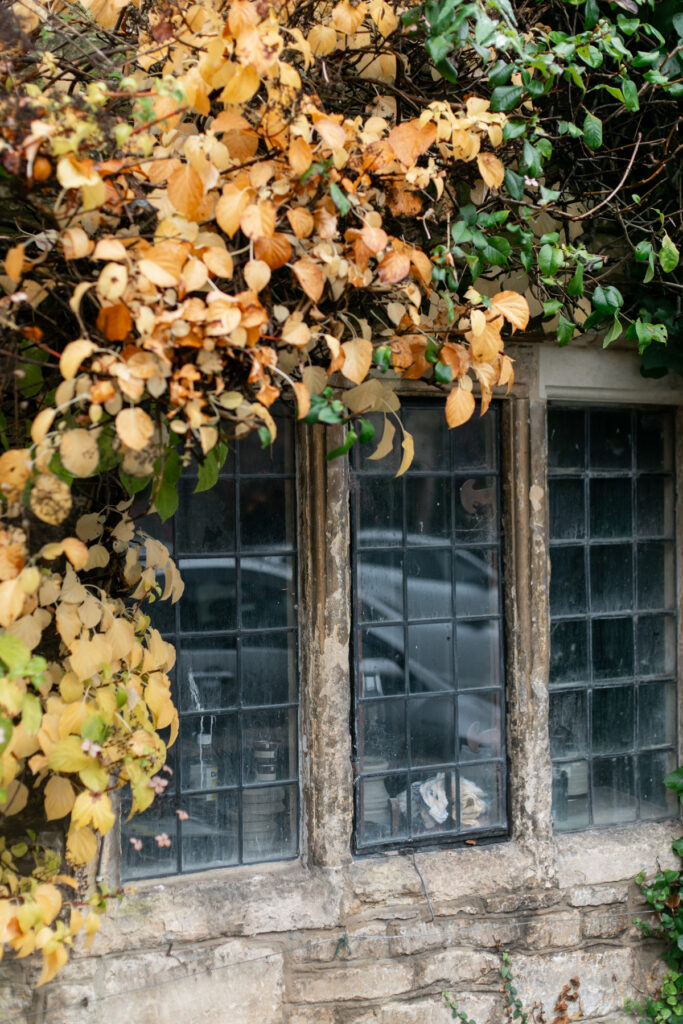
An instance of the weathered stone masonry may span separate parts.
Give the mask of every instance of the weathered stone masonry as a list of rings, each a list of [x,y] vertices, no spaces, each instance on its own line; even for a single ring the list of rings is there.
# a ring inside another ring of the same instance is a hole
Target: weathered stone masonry
[[[632,356],[600,352],[604,385],[590,368],[590,349],[563,354],[566,389],[540,346],[516,346],[518,384],[504,414],[506,637],[510,839],[493,844],[358,858],[351,855],[353,786],[350,735],[348,512],[346,469],[340,462],[325,464],[324,445],[335,441],[321,432],[301,445],[299,473],[310,502],[302,502],[300,604],[307,612],[301,624],[301,723],[302,855],[299,861],[232,869],[141,884],[108,916],[91,952],[77,954],[52,985],[33,992],[37,969],[7,958],[0,966],[0,1024],[416,1024],[442,1024],[451,1019],[440,993],[449,988],[469,1015],[482,1024],[501,1023],[497,946],[510,949],[519,991],[529,1006],[542,1000],[550,1018],[558,991],[571,976],[580,978],[580,1018],[614,1022],[624,1017],[623,1001],[654,987],[659,970],[656,945],[642,940],[630,922],[643,908],[632,876],[673,862],[669,842],[681,832],[679,822],[645,824],[553,836],[550,811],[550,763],[547,729],[548,624],[545,459],[545,398],[570,396],[571,387],[585,400],[681,402],[667,383],[640,384]],[[105,849],[102,871],[115,884],[117,861],[115,836]]]

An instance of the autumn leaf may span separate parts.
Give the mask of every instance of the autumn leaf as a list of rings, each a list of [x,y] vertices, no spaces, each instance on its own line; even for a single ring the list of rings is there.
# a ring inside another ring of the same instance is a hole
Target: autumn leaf
[[[297,404],[297,419],[303,419],[309,412],[311,403],[309,390],[304,383],[296,382],[292,381],[292,386],[295,393]]]
[[[63,522],[70,513],[72,505],[71,493],[67,484],[54,475],[45,473],[39,475],[30,492],[30,501],[31,509],[38,519],[50,525],[56,526]]]
[[[490,188],[500,188],[504,180],[505,174],[504,168],[500,160],[493,154],[486,152],[480,152],[477,158],[477,162],[480,174],[486,185]]]
[[[67,836],[67,858],[70,863],[74,865],[79,865],[88,863],[94,858],[97,852],[97,840],[94,833],[89,827],[81,828],[71,829]]]
[[[313,230],[315,221],[312,214],[305,207],[296,207],[287,211],[287,217],[294,232],[298,239],[302,239],[308,237]]]
[[[413,166],[418,157],[424,153],[436,141],[436,125],[429,123],[421,128],[415,120],[401,124],[393,128],[389,134],[387,140],[397,158],[407,167]]]
[[[449,428],[453,428],[462,425],[470,419],[475,409],[475,400],[471,391],[467,390],[460,386],[456,386],[450,391],[446,401],[445,412],[447,421]]]
[[[335,150],[343,147],[346,141],[346,132],[342,125],[338,124],[330,118],[325,117],[318,120],[315,125],[315,129],[322,139],[331,149]]]
[[[221,95],[221,100],[224,104],[238,106],[250,100],[257,91],[260,85],[260,78],[254,67],[247,65],[238,68],[226,86]]]
[[[408,469],[412,463],[414,458],[414,439],[411,433],[403,428],[402,443],[402,458],[401,463],[395,477],[397,478],[403,475]]]
[[[80,368],[83,361],[87,358],[95,351],[97,347],[93,342],[88,339],[81,339],[68,343],[63,351],[59,361],[59,366],[62,377],[66,380],[70,380],[74,378]]]
[[[292,266],[295,275],[302,289],[305,293],[313,302],[317,303],[323,294],[324,286],[324,277],[323,272],[320,266],[312,260],[304,258],[296,261]]]
[[[308,35],[308,42],[313,53],[317,56],[323,57],[334,51],[337,47],[337,34],[334,27],[330,25],[314,25]]]
[[[345,377],[356,384],[360,384],[365,378],[372,364],[373,346],[371,341],[361,338],[357,338],[351,341],[343,343],[341,347],[344,354],[344,362],[341,371]]]
[[[274,234],[276,219],[276,213],[274,205],[269,201],[265,201],[258,204],[251,204],[246,207],[240,218],[240,226],[244,234],[253,239],[270,237]]]
[[[61,237],[61,242],[65,259],[70,260],[83,258],[91,253],[94,247],[94,244],[82,227],[77,226],[68,229],[64,231]]]
[[[509,290],[497,293],[491,300],[491,307],[511,324],[513,328],[524,330],[528,325],[530,314],[528,303],[524,296],[514,291]]]
[[[6,273],[13,283],[17,284],[22,277],[24,265],[24,256],[25,248],[23,244],[19,243],[8,250],[4,263]]]
[[[170,176],[167,183],[167,193],[170,201],[176,210],[189,220],[195,220],[198,215],[204,195],[204,186],[200,176],[191,164],[187,163],[177,168]]]
[[[99,451],[96,438],[91,432],[82,428],[77,428],[65,432],[61,438],[59,451],[62,463],[69,473],[77,477],[87,477],[97,468],[99,461]]]
[[[36,983],[36,987],[40,987],[54,979],[59,970],[65,965],[68,959],[67,951],[63,943],[59,942],[52,948],[43,951],[43,963],[41,972]]]
[[[217,203],[215,213],[216,220],[221,229],[231,238],[235,235],[240,225],[241,216],[251,200],[249,190],[240,189],[230,184],[224,187],[223,192]]]
[[[267,238],[263,237],[258,239],[254,244],[254,254],[257,260],[262,260],[273,270],[277,269],[287,264],[291,258],[292,254],[292,249],[290,243],[284,234],[276,232],[272,237]]]
[[[245,264],[243,271],[245,280],[250,289],[258,293],[267,285],[271,277],[271,270],[267,263],[260,259],[252,260]]]
[[[232,256],[228,251],[217,246],[208,246],[202,253],[202,260],[212,275],[227,279],[232,279],[234,271],[234,264]]]
[[[298,176],[303,175],[310,167],[313,160],[313,155],[310,146],[303,137],[297,136],[290,144],[288,152],[289,163],[294,173]]]
[[[354,7],[348,0],[341,0],[334,8],[332,14],[335,27],[340,32],[350,35],[357,32],[364,19],[367,12],[367,5],[363,0]]]
[[[100,310],[97,317],[97,327],[109,341],[122,341],[126,339],[132,330],[133,322],[128,308],[122,303],[117,303],[113,305],[103,306]]]
[[[148,414],[141,408],[129,408],[121,411],[117,414],[115,422],[117,434],[123,443],[129,448],[135,451],[140,451],[147,445],[154,433],[154,424]]]
[[[399,282],[409,275],[411,265],[409,256],[405,254],[392,249],[383,258],[378,267],[378,272],[380,279],[383,283],[394,284]]]

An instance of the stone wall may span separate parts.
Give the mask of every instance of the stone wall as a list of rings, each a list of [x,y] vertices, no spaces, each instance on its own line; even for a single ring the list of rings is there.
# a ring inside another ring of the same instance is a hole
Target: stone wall
[[[516,346],[517,383],[503,415],[507,732],[510,836],[502,842],[357,858],[352,855],[353,785],[350,736],[348,495],[345,465],[325,462],[325,445],[336,440],[316,431],[300,447],[301,506],[300,552],[302,855],[298,861],[140,883],[106,918],[91,952],[78,952],[53,983],[35,992],[36,966],[7,958],[0,966],[0,1024],[442,1024],[451,1019],[440,994],[448,988],[476,1024],[502,1024],[498,947],[509,949],[520,993],[528,1006],[543,1002],[549,1022],[559,990],[571,978],[579,979],[579,1019],[615,1023],[624,1018],[623,1001],[654,989],[660,970],[656,943],[642,941],[631,921],[643,908],[632,876],[672,863],[671,840],[680,834],[680,822],[642,824],[554,836],[550,811],[550,764],[547,721],[548,635],[548,561],[545,464],[545,398],[562,394],[551,365],[539,373],[539,346]],[[624,402],[643,400],[636,377],[606,371]],[[118,884],[116,838],[111,837],[101,869],[111,885]],[[632,360],[632,356],[599,353],[602,371],[606,360]],[[578,349],[582,374],[588,374],[586,350]],[[669,384],[662,385],[661,402],[673,401]],[[645,400],[657,401],[659,393],[651,382]],[[575,382],[567,352],[568,380]]]

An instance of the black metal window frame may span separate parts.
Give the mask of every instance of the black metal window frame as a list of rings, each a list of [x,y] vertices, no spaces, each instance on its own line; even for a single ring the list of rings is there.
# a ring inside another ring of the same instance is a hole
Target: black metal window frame
[[[665,820],[673,816],[670,809],[660,815],[641,817],[640,754],[672,752],[674,767],[678,748],[678,723],[676,714],[674,738],[671,743],[652,747],[639,744],[641,697],[647,687],[659,681],[674,683],[678,702],[678,613],[676,587],[676,564],[678,559],[676,539],[677,471],[675,455],[675,431],[674,410],[666,407],[627,405],[582,405],[559,401],[548,404],[548,422],[553,413],[583,413],[584,461],[581,469],[553,467],[549,425],[548,464],[548,486],[551,505],[553,484],[559,481],[582,480],[584,510],[583,537],[553,537],[550,528],[549,543],[552,593],[552,552],[561,547],[583,548],[586,611],[555,613],[550,600],[551,640],[551,666],[553,627],[562,622],[585,622],[587,626],[586,678],[584,682],[568,680],[555,683],[551,675],[549,681],[550,701],[554,694],[581,692],[586,693],[586,751],[580,754],[552,757],[554,788],[556,769],[569,764],[586,761],[588,776],[587,803],[588,823],[563,827],[555,826],[557,832],[579,832],[591,828],[605,829],[641,821]],[[611,753],[593,753],[593,694],[597,691],[631,685],[634,692],[633,744],[628,748]],[[631,546],[632,606],[611,611],[593,608],[590,555],[592,547],[617,546],[627,544]],[[622,821],[594,822],[594,765],[617,758],[632,758],[634,772],[635,816]],[[629,479],[631,486],[631,528],[628,536],[591,537],[591,481]],[[669,543],[673,553],[673,606],[658,608],[638,608],[638,544]],[[633,651],[633,672],[630,676],[596,679],[593,643],[593,621],[631,619]],[[590,464],[591,442],[591,415],[603,413],[629,414],[630,418],[630,466],[610,469],[592,469]],[[671,482],[671,505],[672,527],[669,532],[650,534],[637,532],[637,482],[640,477],[663,477]],[[666,617],[673,621],[673,665],[670,672],[650,673],[640,671],[638,623],[657,616]],[[661,415],[669,418],[672,448],[671,469],[639,469],[637,463],[638,416]]]
[[[486,415],[495,421],[495,467],[476,469],[453,466],[458,440],[458,430],[448,431],[451,467],[445,472],[410,470],[402,476],[402,524],[403,544],[391,547],[392,551],[430,550],[426,547],[407,544],[407,517],[406,484],[409,479],[432,479],[436,476],[450,476],[451,525],[450,540],[439,546],[451,552],[452,613],[449,617],[429,619],[430,623],[444,622],[453,624],[452,657],[457,660],[456,623],[498,620],[498,668],[500,683],[495,689],[500,693],[501,730],[499,756],[475,764],[495,764],[501,772],[500,809],[503,824],[468,829],[455,827],[432,835],[409,836],[373,843],[361,843],[361,786],[367,780],[393,774],[406,776],[406,819],[411,822],[411,784],[414,778],[445,771],[448,821],[452,811],[450,774],[455,773],[456,779],[474,763],[456,759],[442,763],[412,765],[407,717],[411,699],[420,699],[418,695],[411,695],[409,677],[408,630],[411,625],[424,625],[424,619],[412,621],[406,614],[401,620],[381,622],[382,626],[399,625],[403,628],[404,658],[404,708],[407,745],[407,765],[402,769],[367,772],[362,771],[359,746],[361,705],[388,699],[363,697],[361,693],[359,635],[363,622],[360,615],[360,555],[372,552],[372,547],[359,545],[359,504],[361,479],[369,474],[358,471],[359,453],[353,453],[350,475],[352,594],[352,628],[350,650],[353,683],[352,692],[352,718],[354,813],[352,851],[357,857],[396,851],[461,846],[476,840],[477,846],[509,839],[509,776],[506,745],[506,726],[505,621],[503,603],[504,579],[503,511],[502,504],[502,410],[499,402],[493,402]],[[456,604],[456,552],[464,550],[496,550],[498,571],[497,603],[495,612],[469,616],[459,613]],[[496,519],[498,528],[495,541],[488,540],[463,542],[456,539],[455,518],[456,480],[458,476],[476,477],[496,477]],[[402,399],[399,416],[403,419],[406,410],[425,409],[443,418],[443,403],[428,399],[406,397]],[[456,821],[460,822],[460,785],[454,785]],[[453,690],[455,713],[455,734],[458,738],[457,697],[461,690]],[[403,572],[403,608],[407,609],[407,575]],[[486,687],[478,688],[463,692],[486,692]],[[414,437],[417,451],[420,438]]]
[[[150,520],[145,527],[167,546],[179,569],[191,569],[193,562],[225,558],[233,561],[235,570],[235,628],[196,630],[182,628],[183,597],[173,606],[161,606],[172,612],[173,624],[158,622],[162,638],[173,643],[177,652],[177,660],[171,675],[173,699],[179,711],[179,735],[166,760],[173,773],[165,776],[169,783],[162,796],[157,796],[152,807],[160,811],[170,806],[174,821],[174,832],[169,836],[175,857],[149,864],[149,871],[126,874],[127,844],[136,834],[137,816],[122,827],[122,877],[127,881],[180,874],[187,875],[214,869],[298,859],[300,852],[301,803],[299,771],[299,677],[298,591],[298,507],[296,487],[294,432],[290,424],[288,432],[290,471],[251,472],[241,464],[249,461],[245,445],[256,443],[253,437],[234,445],[219,478],[233,481],[234,546],[201,554],[179,551],[178,536],[180,525],[177,514],[165,524]],[[183,865],[182,851],[183,810],[189,797],[236,794],[237,818],[237,859],[221,864],[193,867]],[[233,640],[235,648],[237,689],[233,703],[190,711],[184,710],[178,675],[183,641],[202,640]],[[184,724],[216,714],[236,716],[236,752],[237,780],[234,784],[218,785],[209,788],[191,788],[183,784],[185,771],[181,768]],[[293,749],[296,771],[292,776],[265,782],[243,780],[243,717],[260,713],[288,712],[296,714],[296,737]],[[287,558],[291,564],[292,604],[295,622],[291,625],[268,628],[242,625],[242,563],[260,557],[267,559]],[[243,793],[285,788],[294,793],[294,847],[288,855],[244,860]],[[290,482],[293,495],[292,543],[283,545],[245,546],[241,541],[240,483],[255,480]],[[250,638],[262,638],[267,635],[293,637],[295,699],[277,703],[250,703],[243,690],[242,643]],[[179,486],[193,486],[196,481],[184,473]],[[156,625],[152,605],[152,625]],[[201,501],[201,492],[193,501]]]

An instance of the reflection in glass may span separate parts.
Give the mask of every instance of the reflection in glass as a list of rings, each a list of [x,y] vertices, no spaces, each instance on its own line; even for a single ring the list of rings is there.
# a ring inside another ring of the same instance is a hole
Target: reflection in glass
[[[135,816],[131,821],[127,820],[131,802],[130,793],[123,792],[122,800],[121,847],[121,874],[128,879],[175,874],[177,870],[177,846],[176,839],[177,819],[173,794],[167,794],[156,798],[144,814]],[[165,833],[171,840],[171,846],[159,847],[154,837]]]
[[[244,705],[273,704],[290,702],[296,700],[296,635],[292,632],[264,632],[257,634],[244,634],[241,643],[241,662],[242,698]]]
[[[660,818],[666,815],[676,818],[678,810],[678,800],[676,792],[664,787],[663,780],[667,774],[675,769],[677,761],[674,751],[649,751],[640,755],[638,760],[640,787],[640,818],[649,819]]]
[[[285,556],[268,556],[260,558],[242,558],[240,564],[241,624],[243,628],[254,629],[267,629],[294,625],[294,613],[295,582],[293,559]]]
[[[391,792],[398,792],[405,787],[405,776],[380,776],[365,779],[360,785],[361,833],[364,842],[369,843],[388,839],[399,834],[395,829],[398,827],[398,814],[392,804]],[[375,766],[366,761],[366,770],[381,770],[387,766],[385,761],[378,760]]]
[[[571,682],[586,682],[588,678],[588,664],[587,623],[581,620],[551,622],[550,684],[557,684]]]
[[[208,636],[199,638],[183,638],[178,653],[178,670],[180,678],[181,711],[187,711],[226,708],[237,705],[238,699],[236,652],[236,641],[234,637],[217,637]]]
[[[293,492],[294,482],[290,480],[253,478],[241,479],[239,487],[240,503],[240,536],[242,549],[269,549],[293,546],[295,532]]]
[[[181,784],[183,790],[210,790],[218,787],[236,785],[238,781],[238,763],[237,716],[233,714],[205,714],[182,717],[180,730],[181,754]]]
[[[671,470],[673,466],[673,434],[671,412],[652,412],[648,411],[637,414],[637,469],[647,471]]]
[[[584,486],[582,479],[553,479],[550,491],[549,513],[550,533],[551,539],[578,539],[585,536]]]
[[[631,749],[634,745],[634,729],[635,697],[633,685],[618,687],[594,688],[592,695],[592,748],[594,754],[615,753]]]
[[[552,811],[555,829],[561,831],[587,827],[590,823],[589,814],[589,763],[584,760],[553,764],[552,803]]]
[[[636,508],[637,530],[640,537],[673,537],[674,506],[673,497],[673,482],[671,478],[656,476],[642,476],[637,480],[636,489]]]
[[[581,613],[586,611],[586,582],[584,552],[583,546],[552,546],[551,553],[550,601],[553,616]]]
[[[402,480],[368,476],[361,478],[358,535],[359,546],[364,546],[401,544],[403,535],[402,510]]]
[[[235,547],[234,522],[234,480],[222,476],[211,490],[195,494],[196,481],[182,476],[179,485],[179,506],[176,518],[176,535],[178,552],[184,554],[210,554],[233,551]]]
[[[465,617],[490,614],[495,613],[498,607],[498,553],[496,549],[478,549],[476,550],[462,550],[456,553],[456,612],[459,617]]]
[[[613,619],[594,619],[592,625],[593,675],[595,679],[622,678],[632,676],[634,667],[633,644],[633,626],[631,618],[615,618]]]
[[[296,785],[267,787],[242,791],[242,859],[244,863],[250,863],[290,858],[296,854],[297,846],[297,796]]]
[[[550,697],[549,719],[551,758],[575,757],[587,754],[587,695],[585,690],[553,692]]]
[[[676,684],[671,681],[640,684],[638,695],[639,705],[639,744],[641,748],[675,744],[677,711],[676,704]]]
[[[460,759],[466,761],[497,758],[501,755],[502,723],[500,691],[496,690],[486,693],[470,693],[459,696],[457,703],[457,724]]]
[[[408,408],[404,412],[404,423],[406,430],[416,439],[415,450],[415,455],[409,471],[442,471],[450,464],[450,437],[445,418],[436,419],[432,408]]]
[[[652,542],[638,545],[637,569],[638,573],[638,608],[645,610],[666,609],[675,607],[675,581],[674,574],[675,562],[673,544],[664,542]]]
[[[360,560],[360,582],[361,620],[368,622],[399,620],[403,617],[403,554],[399,552],[373,551],[363,554]]]
[[[482,419],[472,418],[456,430],[452,435],[455,446],[455,461],[459,468],[476,469],[495,469],[497,464],[496,440],[497,436],[497,410],[490,407],[489,414]]]
[[[407,745],[405,723],[405,704],[403,700],[392,699],[361,703],[359,716],[361,757],[362,771],[368,762],[373,763],[378,760],[385,761],[390,768],[402,767],[406,766]]]
[[[279,709],[270,711],[263,710],[245,713],[241,716],[242,784],[266,783],[295,778],[297,770],[297,713],[295,709]]]
[[[590,554],[591,606],[593,612],[612,612],[632,609],[634,605],[633,592],[632,550],[631,544],[591,545]]]
[[[406,550],[407,618],[412,619],[443,618],[452,615],[451,550],[433,550]]]
[[[435,692],[453,687],[453,672],[452,647],[453,625],[451,621],[446,623],[428,623],[408,626],[408,652],[409,684],[411,692]]]
[[[455,483],[456,494],[455,509],[456,540],[464,541],[495,541],[497,537],[497,489],[495,477],[485,476],[474,478],[456,478]]]
[[[505,823],[505,807],[502,772],[500,764],[468,764],[462,768],[460,784],[460,818],[462,828],[467,829],[486,825],[493,826]]]
[[[405,487],[407,538],[407,544],[438,544],[451,537],[451,521],[450,478],[441,476],[426,477],[407,477]]]
[[[592,470],[631,469],[632,454],[631,413],[626,410],[606,410],[593,410],[590,414],[590,466]]]
[[[630,537],[632,530],[632,522],[631,477],[626,478],[594,479],[590,480],[590,535],[594,538],[607,538]]]
[[[593,819],[595,824],[615,824],[636,819],[636,800],[633,756],[595,759],[592,766],[593,778]]]
[[[455,733],[453,700],[449,697],[431,697],[422,699],[411,699],[408,703],[408,712],[411,765],[441,764],[453,761],[455,753]]]
[[[204,559],[180,559],[179,568],[186,587],[180,602],[180,629],[185,632],[194,632],[233,629],[237,626],[235,558],[208,558]]]
[[[642,616],[638,619],[637,628],[638,658],[638,670],[641,675],[673,675],[675,664],[675,617],[671,615],[662,616]]]
[[[584,468],[585,462],[585,447],[584,412],[579,410],[551,409],[548,413],[548,460],[550,468],[555,469],[580,470]]]
[[[360,669],[361,693],[363,697],[384,696],[393,695],[404,692],[404,630],[402,625],[364,629],[360,632],[358,657]]]
[[[237,794],[233,792],[218,792],[220,793],[183,797],[183,809],[189,818],[181,823],[181,852],[183,869],[190,871],[238,863],[238,847]]]
[[[458,688],[463,689],[494,685],[500,683],[500,648],[499,625],[498,620],[481,620],[479,621],[459,621],[456,627],[456,659]]]

